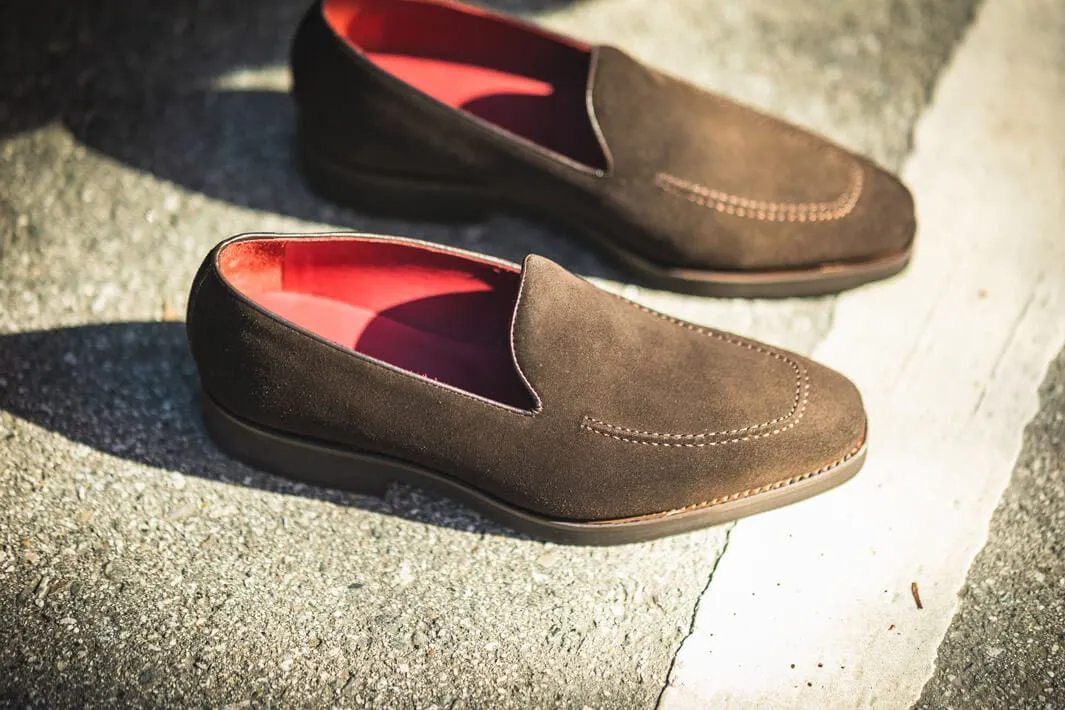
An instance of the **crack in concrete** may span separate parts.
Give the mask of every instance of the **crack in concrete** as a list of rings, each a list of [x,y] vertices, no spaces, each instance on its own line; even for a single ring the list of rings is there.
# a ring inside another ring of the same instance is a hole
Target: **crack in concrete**
[[[677,657],[687,641],[694,634],[696,622],[701,604],[712,583],[718,568],[729,546],[730,536],[736,524],[734,521],[726,528],[724,541],[714,561],[706,583],[693,608],[688,631],[678,644],[670,660],[665,677],[665,681],[661,688],[655,703],[656,710],[661,707],[664,694],[669,687]]]

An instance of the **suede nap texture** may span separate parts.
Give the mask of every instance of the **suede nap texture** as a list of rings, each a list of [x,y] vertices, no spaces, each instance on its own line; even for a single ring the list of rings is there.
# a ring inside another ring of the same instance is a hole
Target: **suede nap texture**
[[[384,365],[300,330],[247,301],[219,272],[218,257],[230,240],[217,247],[202,264],[189,299],[188,336],[205,392],[233,414],[265,428],[401,459],[453,477],[514,506],[559,520],[604,521],[657,514],[742,496],[829,468],[853,455],[865,442],[866,420],[860,396],[848,379],[801,356],[739,337],[671,319],[602,290],[544,258],[530,255],[525,261],[512,330],[515,364],[540,406],[525,411],[506,407]],[[420,247],[483,259],[467,252],[410,241]],[[379,239],[384,237],[338,235],[334,239]],[[234,240],[282,238],[275,236],[244,236]]]
[[[647,67],[615,47],[603,46],[588,49],[587,82],[589,122],[599,134],[608,167],[604,170],[579,164],[434,100],[381,69],[324,21],[321,1],[310,9],[297,32],[292,53],[293,86],[304,148],[342,169],[427,185],[466,186],[489,207],[503,205],[533,213],[609,240],[613,247],[662,268],[731,272],[776,273],[897,256],[910,248],[916,227],[911,193],[894,177],[868,160],[815,135]]]

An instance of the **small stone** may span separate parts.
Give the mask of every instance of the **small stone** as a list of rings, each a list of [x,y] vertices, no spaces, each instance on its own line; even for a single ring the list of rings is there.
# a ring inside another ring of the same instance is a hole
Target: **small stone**
[[[561,555],[556,550],[550,550],[540,555],[536,560],[536,564],[542,567],[551,568],[561,560]]]
[[[167,300],[163,300],[162,309],[160,319],[165,322],[172,322],[181,320],[181,313]],[[172,481],[174,486],[179,489],[184,488],[184,477],[179,474],[174,474]],[[180,478],[180,484],[177,482]]]
[[[429,640],[426,634],[419,630],[414,633],[412,637],[412,644],[417,649],[425,648],[428,644]]]
[[[138,678],[138,682],[142,685],[150,685],[155,681],[156,677],[153,669],[149,668],[144,670],[139,674]]]
[[[30,550],[23,553],[23,557],[25,561],[31,564],[36,564],[39,559],[39,555],[34,551]]]
[[[398,581],[403,586],[407,586],[414,580],[414,576],[411,571],[410,564],[406,561],[400,564],[398,572]]]
[[[311,636],[308,640],[308,646],[311,648],[318,648],[321,644],[321,639],[316,636]]]

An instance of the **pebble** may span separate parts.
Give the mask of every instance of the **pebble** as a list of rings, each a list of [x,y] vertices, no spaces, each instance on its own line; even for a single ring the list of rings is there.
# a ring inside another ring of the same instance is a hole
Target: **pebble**
[[[558,551],[552,550],[540,555],[536,560],[536,564],[540,566],[549,568],[552,567],[561,560],[562,556]]]
[[[407,562],[403,562],[400,566],[398,573],[398,581],[403,586],[407,586],[414,580],[414,576],[411,571],[410,564]]]

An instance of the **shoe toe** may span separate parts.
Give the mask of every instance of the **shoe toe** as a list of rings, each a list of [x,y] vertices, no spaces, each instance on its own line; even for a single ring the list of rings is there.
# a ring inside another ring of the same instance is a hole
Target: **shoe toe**
[[[908,189],[897,177],[870,163],[864,166],[864,186],[850,221],[850,230],[854,239],[851,253],[846,255],[851,260],[870,259],[900,254],[911,248],[916,230],[915,207],[912,195]]]

